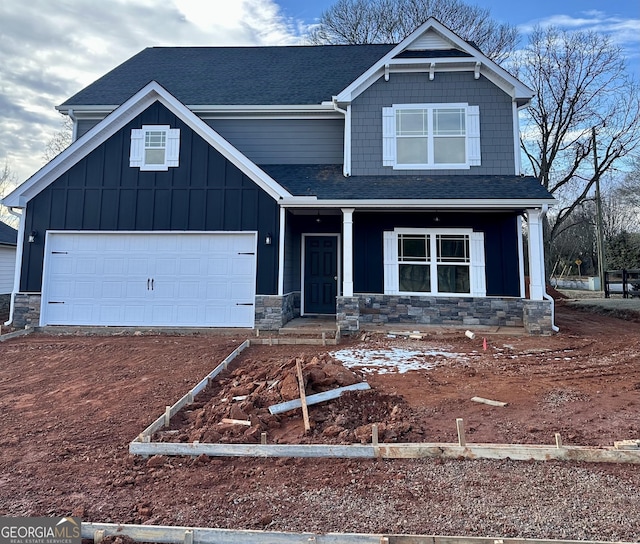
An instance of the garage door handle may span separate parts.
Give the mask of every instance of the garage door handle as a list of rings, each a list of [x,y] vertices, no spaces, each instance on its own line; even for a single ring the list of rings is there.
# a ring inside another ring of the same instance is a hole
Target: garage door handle
[[[151,282],[151,290],[154,290],[154,280],[152,277]]]
[[[255,304],[251,303],[236,303],[236,305],[241,306],[252,306]]]
[[[147,282],[147,290],[150,290],[150,280],[148,277]]]

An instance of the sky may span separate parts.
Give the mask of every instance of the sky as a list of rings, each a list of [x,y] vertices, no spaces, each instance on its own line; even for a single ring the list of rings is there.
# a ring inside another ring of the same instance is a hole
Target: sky
[[[301,43],[304,34],[334,1],[328,0],[0,0],[0,172],[6,161],[20,184],[45,164],[44,155],[46,144],[62,128],[62,117],[54,107],[144,48],[154,46],[207,45],[288,45]],[[511,0],[472,0],[465,2],[489,9],[494,19],[517,26],[523,39],[537,25],[554,25],[569,29],[588,29],[610,34],[623,47],[632,70],[640,75],[640,0],[541,0],[515,3]]]

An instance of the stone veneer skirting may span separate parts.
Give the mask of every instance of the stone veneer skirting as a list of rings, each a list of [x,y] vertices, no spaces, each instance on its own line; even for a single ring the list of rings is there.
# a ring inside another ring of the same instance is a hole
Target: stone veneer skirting
[[[476,325],[524,327],[531,334],[552,334],[551,303],[547,300],[535,301],[512,298],[489,297],[483,298],[459,297],[432,297],[385,295],[356,295],[352,297],[337,297],[337,319],[340,330],[345,333],[357,331],[364,324],[412,324],[468,326]]]
[[[15,296],[13,321],[12,326],[16,328],[35,327],[39,326],[40,313],[41,297],[40,293],[28,294],[30,293],[17,293]]]
[[[257,295],[255,301],[255,328],[261,330],[278,330],[287,322],[300,315],[300,292],[292,292],[282,296],[276,295]]]

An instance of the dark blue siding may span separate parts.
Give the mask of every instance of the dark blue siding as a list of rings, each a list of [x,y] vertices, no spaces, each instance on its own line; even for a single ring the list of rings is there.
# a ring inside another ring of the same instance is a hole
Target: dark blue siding
[[[463,211],[436,214],[440,220],[436,223],[433,219],[435,214],[424,212],[406,212],[401,214],[385,212],[355,212],[354,217],[354,291],[358,293],[384,293],[383,232],[399,228],[471,228],[476,231],[484,232],[485,240],[487,296],[520,296],[520,283],[518,267],[517,232],[517,215],[513,213],[471,213]]]
[[[279,215],[277,203],[266,193],[162,105],[157,102],[65,173],[28,203],[26,215],[25,234],[35,230],[39,233],[36,243],[24,243],[23,268],[21,291],[39,292],[41,288],[44,244],[44,233],[48,230],[110,230],[119,231],[162,230],[228,231],[235,230],[259,231],[257,294],[275,294],[277,287],[277,243],[267,247],[263,242],[267,233],[278,239]],[[180,166],[165,172],[143,172],[129,166],[130,133],[132,128],[139,128],[144,124],[167,124],[181,129]]]

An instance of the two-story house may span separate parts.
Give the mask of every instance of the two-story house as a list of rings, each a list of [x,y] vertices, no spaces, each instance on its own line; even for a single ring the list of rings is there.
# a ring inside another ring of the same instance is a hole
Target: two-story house
[[[436,20],[430,19],[398,45],[250,47],[165,47],[145,49],[57,107],[74,120],[74,143],[4,199],[5,206],[22,210],[18,249],[19,291],[13,294],[13,325],[97,325],[278,328],[295,316],[334,315],[342,331],[356,330],[364,323],[524,325],[531,333],[548,333],[553,329],[552,300],[545,295],[542,217],[554,200],[535,178],[520,175],[518,110],[530,102],[533,91]],[[528,245],[523,240],[523,219],[528,229]]]

